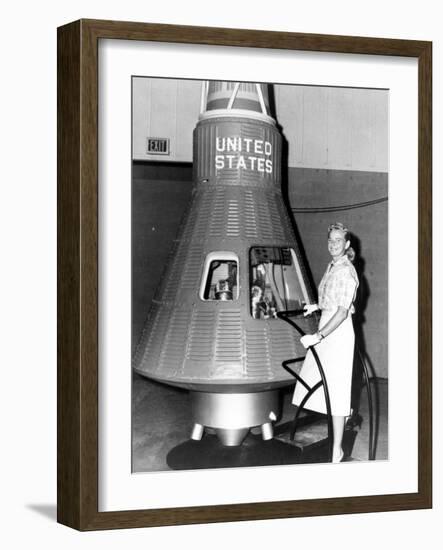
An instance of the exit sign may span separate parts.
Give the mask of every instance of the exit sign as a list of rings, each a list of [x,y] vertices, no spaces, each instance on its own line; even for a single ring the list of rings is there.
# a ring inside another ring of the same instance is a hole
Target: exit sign
[[[169,138],[147,137],[147,154],[166,155],[170,155]]]

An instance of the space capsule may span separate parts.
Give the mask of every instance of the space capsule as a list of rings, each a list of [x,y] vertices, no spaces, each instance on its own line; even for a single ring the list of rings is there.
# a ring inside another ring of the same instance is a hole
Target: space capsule
[[[143,333],[133,359],[133,367],[139,374],[163,383],[187,389],[191,392],[194,425],[191,436],[195,441],[202,437],[206,428],[215,431],[222,443],[231,446],[240,445],[251,427],[260,427],[264,439],[273,438],[273,423],[280,415],[280,388],[293,383],[295,379],[282,368],[282,360],[306,355],[297,334],[288,324],[277,318],[277,311],[301,309],[303,304],[314,302],[313,295],[281,189],[282,151],[282,136],[270,112],[268,86],[263,84],[212,81],[203,83],[200,116],[193,133],[193,194],[151,306]],[[305,331],[314,331],[313,320],[306,318],[299,321]]]

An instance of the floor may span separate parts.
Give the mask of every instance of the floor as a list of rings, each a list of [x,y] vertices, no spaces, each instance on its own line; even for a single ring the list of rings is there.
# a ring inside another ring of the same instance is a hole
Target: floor
[[[214,434],[206,433],[201,441],[193,441],[189,439],[192,427],[190,397],[187,391],[164,385],[134,374],[133,383],[133,472],[229,467],[326,462],[328,458],[327,449],[327,431],[325,419],[317,417],[316,422],[308,423],[310,419],[305,417],[297,429],[295,442],[289,440],[288,430],[296,409],[291,403],[292,388],[282,390],[283,412],[274,429],[275,437],[270,441],[263,441],[257,430],[252,430],[240,447],[223,447]],[[368,461],[369,425],[367,390],[363,388],[359,402],[359,407],[347,427],[344,440],[345,460]],[[386,379],[371,379],[371,385],[377,421],[375,423],[376,433],[375,460],[386,460],[388,456],[388,384]]]

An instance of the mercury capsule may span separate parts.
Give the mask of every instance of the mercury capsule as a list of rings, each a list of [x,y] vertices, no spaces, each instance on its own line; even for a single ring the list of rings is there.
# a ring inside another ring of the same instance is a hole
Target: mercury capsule
[[[282,137],[269,110],[268,86],[263,84],[212,81],[203,83],[200,116],[193,133],[193,193],[160,284],[154,297],[144,330],[133,360],[133,367],[139,374],[166,384],[188,389],[191,393],[194,424],[191,439],[200,440],[206,428],[214,430],[223,444],[230,446],[240,445],[251,427],[260,427],[263,439],[273,438],[273,422],[281,415],[280,388],[293,383],[295,379],[282,368],[282,360],[306,355],[297,333],[277,316],[278,311],[298,309],[314,301],[287,208],[283,201],[281,187]],[[304,331],[313,331],[312,320],[300,319]]]

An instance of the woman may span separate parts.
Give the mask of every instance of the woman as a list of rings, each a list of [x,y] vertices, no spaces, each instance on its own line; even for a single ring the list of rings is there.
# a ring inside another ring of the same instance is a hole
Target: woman
[[[328,227],[328,250],[332,258],[318,288],[319,303],[304,306],[305,316],[319,309],[321,310],[319,329],[315,334],[307,334],[300,339],[306,349],[314,345],[325,373],[330,397],[333,429],[333,451],[332,462],[336,463],[341,461],[343,457],[342,442],[346,417],[350,415],[351,386],[354,349],[354,333],[352,321],[353,306],[359,281],[352,262],[356,254],[350,245],[348,229],[341,223],[335,223]],[[321,380],[317,365],[312,353],[308,350],[300,375],[311,387]],[[305,408],[326,414],[326,408],[323,389],[319,387],[306,402]],[[299,405],[306,393],[306,389],[298,382],[294,393],[293,404]]]

